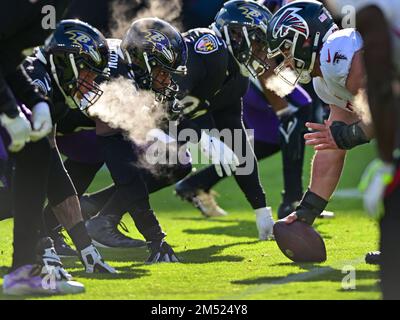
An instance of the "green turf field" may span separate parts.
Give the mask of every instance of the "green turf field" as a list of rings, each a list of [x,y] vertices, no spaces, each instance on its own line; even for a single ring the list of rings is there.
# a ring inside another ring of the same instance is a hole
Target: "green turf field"
[[[79,262],[67,259],[64,264],[75,278],[86,285],[86,293],[73,296],[52,297],[51,299],[379,299],[378,268],[364,264],[363,259],[366,252],[377,249],[378,232],[377,223],[363,215],[361,199],[351,199],[335,198],[327,208],[336,212],[336,218],[329,220],[318,220],[315,225],[326,241],[328,260],[321,264],[295,264],[282,255],[274,241],[264,242],[257,241],[257,233],[253,213],[233,179],[227,179],[215,189],[221,194],[219,201],[222,207],[230,212],[229,216],[216,219],[205,219],[194,209],[173,196],[171,187],[152,196],[152,202],[161,223],[168,235],[167,239],[182,260],[180,264],[143,265],[147,253],[145,249],[133,250],[101,250],[105,258],[120,271],[119,275],[88,275],[83,272]],[[279,206],[282,184],[280,154],[261,162],[260,172],[270,205],[275,209]],[[374,156],[374,145],[367,145],[350,152],[339,189],[355,188],[364,168]],[[0,284],[11,262],[12,220],[0,222]],[[343,273],[343,267],[350,265],[355,268],[355,289],[344,290],[341,281],[349,273]],[[93,189],[104,186],[110,181],[104,171],[97,179]],[[127,214],[124,219],[133,237],[140,237]],[[309,162],[312,152],[308,150],[305,169],[305,184],[308,180]],[[7,298],[0,293],[0,299]]]

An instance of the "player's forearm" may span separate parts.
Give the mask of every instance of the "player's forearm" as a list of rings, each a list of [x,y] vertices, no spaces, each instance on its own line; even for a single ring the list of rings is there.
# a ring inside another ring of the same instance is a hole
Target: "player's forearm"
[[[316,152],[312,164],[312,172],[310,185],[309,189],[316,194],[326,200],[329,200],[336,188],[340,178],[344,163],[346,152],[345,150],[322,150]]]

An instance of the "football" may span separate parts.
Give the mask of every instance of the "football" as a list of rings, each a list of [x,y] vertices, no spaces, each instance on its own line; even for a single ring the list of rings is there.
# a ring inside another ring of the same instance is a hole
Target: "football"
[[[298,221],[288,224],[283,221],[277,221],[274,226],[274,234],[276,242],[281,251],[283,252],[286,257],[295,262],[322,262],[327,259],[325,244],[320,234],[311,226],[305,223]]]

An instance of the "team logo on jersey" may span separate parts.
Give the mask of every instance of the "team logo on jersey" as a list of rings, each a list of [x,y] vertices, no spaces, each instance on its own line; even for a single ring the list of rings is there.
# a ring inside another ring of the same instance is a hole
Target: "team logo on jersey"
[[[45,83],[41,80],[40,79],[36,79],[32,81],[32,84],[36,86],[41,93],[46,96],[48,95],[49,91],[51,91],[51,88],[48,83],[46,78],[44,79]]]
[[[259,11],[252,7],[244,5],[237,8],[242,11],[242,14],[254,24],[255,23],[255,19],[258,19],[262,17],[262,15]]]
[[[100,64],[102,60],[97,48],[96,42],[87,34],[81,31],[75,30],[70,30],[65,33],[70,35],[69,39],[73,42],[72,43],[80,47],[80,54],[85,53],[90,55],[95,62],[96,64]]]
[[[214,36],[207,34],[208,35],[204,35],[199,39],[197,40],[194,47],[195,51],[196,52],[202,54],[209,54],[218,50],[218,43]]]
[[[297,32],[301,34],[307,39],[309,36],[309,30],[307,22],[299,15],[296,13],[303,9],[302,8],[298,8],[290,8],[286,9],[277,21],[274,26],[273,31],[273,36],[276,40],[278,37],[284,37],[291,31]]]
[[[158,52],[162,54],[170,63],[173,63],[175,59],[174,54],[171,48],[172,48],[171,44],[169,40],[164,34],[157,30],[151,29],[150,29],[145,37],[145,38],[152,46],[153,53],[154,52]]]
[[[342,60],[347,60],[347,57],[339,52],[336,52],[333,59],[333,63],[334,65],[339,63],[341,59]]]

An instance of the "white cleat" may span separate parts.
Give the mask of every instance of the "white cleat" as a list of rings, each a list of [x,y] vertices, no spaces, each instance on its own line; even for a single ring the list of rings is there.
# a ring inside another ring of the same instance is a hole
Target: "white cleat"
[[[212,190],[208,192],[200,191],[199,191],[195,197],[194,196],[192,200],[195,205],[201,212],[204,216],[209,217],[215,217],[226,216],[228,213],[220,207],[218,205],[214,197],[218,194]]]
[[[255,210],[256,218],[256,223],[259,234],[259,239],[262,240],[272,240],[274,239],[273,232],[274,221],[272,215],[272,211],[271,207],[266,207],[264,208],[260,208]]]
[[[26,295],[51,295],[74,294],[83,293],[85,289],[84,285],[78,282],[64,279],[58,279],[55,273],[46,274],[45,272],[49,270],[48,268],[44,268],[40,265],[24,265],[9,274],[5,275],[3,283],[3,294],[17,296]]]
[[[330,211],[328,211],[324,210],[318,217],[318,218],[331,219],[335,217],[335,216],[334,212]]]

